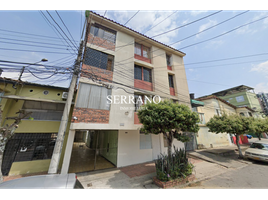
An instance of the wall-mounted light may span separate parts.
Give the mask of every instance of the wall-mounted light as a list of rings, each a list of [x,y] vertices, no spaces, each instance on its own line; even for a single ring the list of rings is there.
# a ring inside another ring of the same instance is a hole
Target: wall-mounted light
[[[130,113],[127,111],[126,110],[125,115],[128,115]]]

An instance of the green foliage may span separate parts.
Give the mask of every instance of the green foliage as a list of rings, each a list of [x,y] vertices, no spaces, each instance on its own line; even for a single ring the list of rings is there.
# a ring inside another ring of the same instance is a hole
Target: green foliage
[[[257,118],[253,118],[250,125],[250,132],[254,133],[259,137],[257,138],[261,139],[261,134],[265,132],[267,133],[268,131],[268,120],[267,118],[263,119]]]
[[[240,135],[245,134],[250,132],[250,126],[252,122],[253,118],[241,116],[236,114],[228,115],[224,113],[222,116],[219,116],[215,115],[207,122],[206,126],[209,128],[209,132],[213,132],[217,134],[220,133],[230,133],[236,135]]]
[[[184,132],[192,132],[196,133],[199,129],[198,122],[200,121],[197,113],[191,111],[191,109],[186,105],[171,102],[171,101],[166,100],[157,104],[153,103],[148,103],[142,106],[142,108],[138,112],[138,116],[139,120],[143,125],[142,131],[146,134],[152,133],[153,134],[158,134],[162,133],[166,138],[168,142],[168,156],[171,156],[171,151],[172,143],[174,138],[182,142],[186,142],[189,141],[189,137],[184,134]]]
[[[169,132],[173,130],[177,130],[177,132],[198,132],[199,128],[198,124],[199,120],[197,113],[191,111],[189,107],[185,105],[171,102],[166,100],[157,104],[153,103],[148,103],[142,106],[144,107],[138,111],[138,115],[139,121],[144,125],[142,130],[146,133],[150,133],[157,134],[167,132]],[[178,139],[183,139],[179,133],[173,136]]]
[[[177,150],[174,145],[174,153],[170,156],[165,155],[161,154],[155,162],[157,177],[159,180],[164,181],[168,181],[173,179],[182,178],[192,174],[193,166],[188,160],[188,159],[186,155],[186,151],[183,149]]]

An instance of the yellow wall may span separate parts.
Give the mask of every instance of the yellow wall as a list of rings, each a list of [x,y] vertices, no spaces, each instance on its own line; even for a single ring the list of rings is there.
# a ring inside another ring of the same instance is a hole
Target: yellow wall
[[[41,160],[29,161],[17,162],[13,162],[12,166],[9,173],[9,176],[15,175],[26,174],[31,173],[44,172],[48,171],[49,165],[51,160],[49,159],[45,159],[47,160]]]
[[[30,97],[34,98],[54,100],[59,101],[63,101],[62,97],[63,89],[57,89],[45,87],[31,86],[27,85],[22,87],[17,84],[17,90],[13,89],[11,84],[4,85],[3,83],[0,83],[0,90],[5,91],[5,95],[15,95],[25,97]],[[22,120],[15,132],[16,133],[57,133],[60,125],[60,121],[44,121],[30,120],[26,119]],[[48,171],[49,166],[50,162],[50,159],[46,160],[40,160],[20,162],[13,162],[9,175],[16,175],[21,174],[41,172]],[[23,107],[24,100],[20,100],[8,99],[2,98],[1,102],[3,113],[2,112],[3,119],[7,117],[13,117],[18,116],[17,112]],[[72,113],[73,107],[71,110],[66,132],[59,166],[59,170],[61,167],[69,130]],[[6,120],[2,120],[2,124],[5,121],[5,124],[12,124],[15,120]],[[50,92],[46,95],[43,94],[44,89]],[[31,93],[30,90],[34,90]]]
[[[207,131],[210,129],[204,125],[200,124],[200,129],[197,135],[197,141],[199,148],[208,148],[213,147],[228,146],[230,143],[229,135],[226,133],[222,133],[218,134]],[[226,112],[227,114],[236,113],[236,110],[232,107],[216,99],[207,99],[209,100],[205,100],[201,101],[206,105],[197,108],[198,112],[200,113],[204,113],[206,124],[216,113],[215,109],[220,109],[221,113]]]

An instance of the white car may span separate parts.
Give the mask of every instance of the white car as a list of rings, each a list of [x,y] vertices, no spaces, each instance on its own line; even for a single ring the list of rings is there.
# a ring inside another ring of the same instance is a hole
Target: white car
[[[249,148],[245,151],[245,157],[247,158],[256,160],[261,161],[268,162],[268,141],[266,140],[261,140],[259,141],[253,142]]]
[[[72,174],[63,174],[65,175],[59,174],[51,174],[45,175],[31,176],[12,180],[4,182],[0,184],[0,189],[83,189],[82,185],[78,180],[75,174],[71,173]]]

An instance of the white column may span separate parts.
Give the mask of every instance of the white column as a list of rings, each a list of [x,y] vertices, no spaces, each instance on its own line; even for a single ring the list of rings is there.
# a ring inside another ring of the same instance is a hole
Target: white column
[[[68,172],[70,161],[72,150],[75,133],[75,130],[69,130],[69,133],[66,146],[63,162],[61,172],[61,174],[67,174]]]

